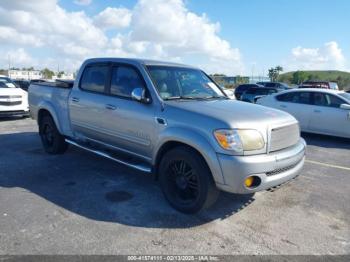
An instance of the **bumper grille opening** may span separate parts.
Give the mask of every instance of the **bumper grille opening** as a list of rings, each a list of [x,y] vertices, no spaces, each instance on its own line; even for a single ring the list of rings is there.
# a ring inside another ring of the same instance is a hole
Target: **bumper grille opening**
[[[274,170],[266,173],[267,176],[272,176],[277,175],[281,173],[285,172],[292,169],[297,166],[300,162],[298,162],[294,164],[289,166],[277,169]]]

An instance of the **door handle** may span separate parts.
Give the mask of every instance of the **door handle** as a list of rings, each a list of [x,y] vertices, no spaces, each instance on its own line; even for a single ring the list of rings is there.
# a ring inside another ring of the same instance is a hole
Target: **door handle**
[[[118,108],[115,106],[110,104],[106,104],[105,107],[106,109],[111,110],[115,110]]]
[[[72,102],[79,102],[80,100],[80,99],[76,97],[72,97]]]
[[[280,105],[281,108],[287,108],[287,106],[285,105]]]
[[[316,109],[316,110],[313,111],[316,113],[321,113],[321,111]]]

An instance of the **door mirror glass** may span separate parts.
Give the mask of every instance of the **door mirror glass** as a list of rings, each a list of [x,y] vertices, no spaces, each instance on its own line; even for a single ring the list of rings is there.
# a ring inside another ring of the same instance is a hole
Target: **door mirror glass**
[[[350,105],[348,104],[341,104],[340,107],[341,109],[350,110]]]
[[[132,99],[139,102],[144,103],[149,103],[150,101],[150,99],[146,97],[146,92],[144,88],[137,88],[133,89],[133,90],[131,94]]]

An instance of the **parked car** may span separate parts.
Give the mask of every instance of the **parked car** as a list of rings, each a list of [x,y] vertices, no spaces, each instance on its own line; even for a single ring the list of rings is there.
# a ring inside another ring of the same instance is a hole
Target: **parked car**
[[[29,91],[28,90],[30,84],[30,81],[26,80],[13,80],[17,87],[18,87],[25,91]]]
[[[339,89],[337,83],[333,82],[321,81],[305,81],[298,87],[301,88],[319,88],[330,89],[337,90]]]
[[[308,89],[304,89],[290,90],[262,98],[257,101],[258,104],[282,110],[292,114],[299,122],[302,131],[307,132],[350,138],[350,94],[342,91],[312,88]]]
[[[275,88],[259,87],[250,88],[241,95],[241,100],[245,102],[256,103],[257,100],[262,97],[279,92],[279,89]]]
[[[257,82],[258,85],[263,85],[261,86],[272,88],[276,88],[282,90],[287,90],[291,88],[288,84],[280,82]]]
[[[21,89],[16,87],[15,83],[11,79],[7,77],[0,77],[0,117],[19,116],[27,116],[29,112],[27,93]]]
[[[252,84],[243,84],[238,86],[237,86],[234,91],[235,96],[237,100],[241,100],[241,95],[246,91],[251,88],[262,87],[263,87],[262,85]]]
[[[29,89],[29,100],[32,117],[37,120],[42,144],[48,154],[63,154],[70,144],[144,172],[153,174],[159,181],[165,197],[174,208],[184,213],[194,213],[208,206],[214,202],[220,190],[241,194],[249,194],[279,185],[293,178],[299,174],[304,164],[305,142],[300,136],[298,121],[289,114],[281,111],[228,99],[217,85],[200,69],[178,64],[136,59],[97,58],[88,60],[83,63],[72,88],[60,86],[56,83],[32,84]]]

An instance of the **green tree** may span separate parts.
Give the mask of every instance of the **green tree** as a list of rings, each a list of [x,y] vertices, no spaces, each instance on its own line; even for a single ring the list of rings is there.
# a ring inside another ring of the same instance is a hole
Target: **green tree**
[[[8,70],[4,69],[0,69],[0,75],[6,75],[7,77],[8,73]]]
[[[297,71],[293,73],[293,84],[298,84],[298,85],[307,80],[308,78],[308,76],[306,72],[302,71]]]
[[[65,72],[63,71],[61,71],[57,74],[58,78],[62,77],[63,74],[64,76]]]
[[[48,79],[52,79],[52,78],[54,74],[55,73],[47,68],[46,68],[42,70],[41,71],[41,72],[44,78]]]
[[[270,68],[268,71],[268,75],[269,77],[271,82],[276,82],[278,79],[281,72],[283,72],[283,67],[279,66],[274,67],[276,68]]]

